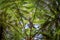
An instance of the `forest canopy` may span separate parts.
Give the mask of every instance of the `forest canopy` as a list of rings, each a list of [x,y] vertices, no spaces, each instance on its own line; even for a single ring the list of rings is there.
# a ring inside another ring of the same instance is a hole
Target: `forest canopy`
[[[0,0],[0,40],[60,40],[60,0]]]

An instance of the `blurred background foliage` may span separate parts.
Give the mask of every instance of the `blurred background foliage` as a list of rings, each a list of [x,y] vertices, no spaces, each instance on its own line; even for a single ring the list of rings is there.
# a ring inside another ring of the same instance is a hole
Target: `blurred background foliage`
[[[0,40],[60,40],[60,0],[0,0]]]

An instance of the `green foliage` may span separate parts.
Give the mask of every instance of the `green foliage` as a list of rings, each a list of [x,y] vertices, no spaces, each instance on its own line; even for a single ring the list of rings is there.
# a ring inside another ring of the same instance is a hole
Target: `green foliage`
[[[3,35],[5,36],[4,39],[5,40],[5,39],[8,40],[25,40],[23,39],[30,40],[34,40],[35,36],[38,34],[42,34],[43,35],[43,39],[46,40],[60,40],[59,36],[60,38],[60,0],[0,0],[0,25],[2,25],[4,31]]]

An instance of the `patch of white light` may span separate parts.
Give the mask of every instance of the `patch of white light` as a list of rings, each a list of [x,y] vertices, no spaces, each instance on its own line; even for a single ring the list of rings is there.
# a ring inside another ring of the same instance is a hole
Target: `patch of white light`
[[[40,25],[38,24],[34,24],[34,27],[38,30]]]
[[[41,40],[43,37],[43,35],[41,34],[37,34],[34,39],[35,40]]]
[[[34,27],[38,30],[40,25],[38,24],[34,24]],[[29,28],[29,24],[26,24],[25,27],[25,29]]]
[[[28,25],[30,24],[26,24],[25,26],[25,30],[26,29],[30,27]]]

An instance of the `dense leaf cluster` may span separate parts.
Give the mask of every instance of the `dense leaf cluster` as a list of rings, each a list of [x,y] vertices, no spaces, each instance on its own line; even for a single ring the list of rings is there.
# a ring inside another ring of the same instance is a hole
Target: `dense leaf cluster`
[[[1,37],[0,40],[60,40],[60,0],[0,0],[0,33]]]

